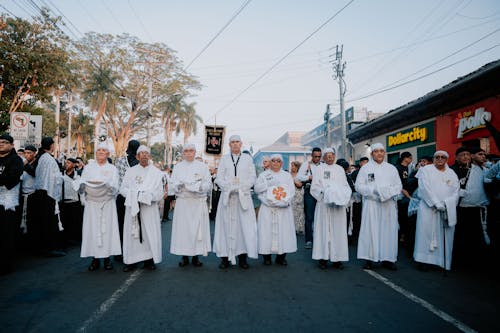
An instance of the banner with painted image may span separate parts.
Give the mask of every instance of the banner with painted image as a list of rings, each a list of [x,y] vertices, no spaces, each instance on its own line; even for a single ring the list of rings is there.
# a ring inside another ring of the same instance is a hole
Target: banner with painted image
[[[222,147],[224,140],[225,126],[218,126],[212,125],[214,126],[207,125],[205,128],[205,154],[212,155],[222,155]]]

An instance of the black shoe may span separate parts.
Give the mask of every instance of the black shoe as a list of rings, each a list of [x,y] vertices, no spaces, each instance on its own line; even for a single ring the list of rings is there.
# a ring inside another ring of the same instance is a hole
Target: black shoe
[[[320,259],[318,263],[319,268],[323,270],[327,269],[327,260],[324,260]]]
[[[111,262],[110,258],[105,258],[104,261],[104,269],[107,270],[112,270],[113,268],[113,266]]]
[[[184,267],[188,265],[189,265],[189,257],[187,256],[183,256],[181,261],[178,263],[179,267]]]
[[[366,260],[366,262],[364,266],[363,265],[363,269],[367,270],[371,270],[373,268],[373,264],[372,261],[368,260]]]
[[[193,266],[197,267],[201,267],[203,264],[204,263],[200,262],[198,256],[193,256],[191,262]]]
[[[96,259],[94,258],[88,268],[89,271],[94,271],[98,269],[99,269],[100,265],[100,263],[99,259]]]
[[[123,256],[121,255],[116,255],[115,257],[114,255],[114,260],[117,262],[123,263]]]
[[[229,266],[229,261],[227,257],[222,257],[221,260],[221,262],[218,267],[221,269],[227,269]]]
[[[129,272],[134,271],[137,267],[137,265],[135,264],[127,264],[129,265],[125,265],[122,270],[124,271],[122,272]]]
[[[424,272],[428,272],[429,271],[429,267],[428,264],[422,263],[418,263],[417,268],[417,270]]]
[[[333,262],[333,265],[332,266],[337,269],[341,269],[340,270],[344,269],[344,264],[343,266],[342,262],[338,261],[340,262]]]
[[[247,262],[247,254],[242,254],[238,255],[238,263],[240,267],[244,269],[248,269],[249,267],[248,263]]]
[[[397,270],[397,266],[392,262],[387,261],[383,261],[382,264],[383,267],[387,269],[392,271],[396,271]]]
[[[287,266],[287,260],[285,258],[286,254],[280,254],[282,255],[277,255],[275,261],[275,263],[283,266]]]
[[[263,255],[264,260],[263,264],[264,262],[264,265],[268,266],[272,264],[271,255]]]
[[[148,270],[152,270],[151,271],[156,269],[156,265],[154,263],[153,259],[149,259],[149,260],[144,261],[144,265],[143,268]]]

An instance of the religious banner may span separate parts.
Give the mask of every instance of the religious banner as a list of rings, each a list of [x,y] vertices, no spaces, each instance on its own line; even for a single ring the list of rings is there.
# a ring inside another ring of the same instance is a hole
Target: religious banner
[[[225,126],[214,126],[207,125],[205,128],[205,153],[209,155],[222,155],[222,147],[224,138],[225,130]]]

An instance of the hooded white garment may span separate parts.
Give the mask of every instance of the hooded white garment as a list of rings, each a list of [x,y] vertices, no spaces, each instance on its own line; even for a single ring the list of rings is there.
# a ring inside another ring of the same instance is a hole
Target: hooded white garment
[[[58,165],[54,157],[48,153],[43,153],[39,158],[35,173],[35,183],[34,185],[36,190],[43,190],[47,191],[47,195],[56,201],[56,202],[61,201],[63,179]]]
[[[456,208],[458,201],[459,181],[455,172],[447,166],[444,171],[440,171],[433,165],[429,165],[420,168],[416,176],[418,179],[420,201],[417,214],[414,254],[415,261],[423,263],[432,264],[444,267],[448,270],[451,268],[452,254],[455,227],[456,223]],[[440,206],[443,211],[436,210],[436,206]]]
[[[115,197],[118,190],[118,181],[119,177],[116,167],[111,164],[107,163],[100,165],[96,162],[88,164],[84,169],[80,178],[74,181],[74,187],[80,191],[82,203],[85,205],[83,218],[82,239],[81,257],[85,257],[106,258],[112,255],[118,255],[122,254],[119,233]]]
[[[402,185],[396,168],[392,165],[386,162],[378,163],[373,160],[371,160],[361,168],[356,179],[355,187],[357,192],[362,195],[362,215],[360,231],[358,242],[357,258],[373,261],[383,261],[396,262],[398,251],[398,226],[397,203],[396,198],[401,193]]]
[[[312,258],[316,260],[330,260],[334,262],[349,261],[346,207],[350,200],[352,192],[347,181],[344,169],[336,164],[330,165],[323,163],[313,170],[313,180],[311,186],[311,194],[317,201],[314,218],[313,249],[312,254]]]
[[[123,233],[123,260],[125,264],[131,264],[150,259],[152,258],[155,263],[160,263],[162,260],[162,246],[161,223],[159,209],[159,203],[163,198],[164,189],[163,184],[163,173],[151,163],[145,167],[139,164],[128,169],[125,174],[120,189],[120,193],[125,199],[125,211]]]
[[[173,170],[169,185],[173,190],[176,196],[176,201],[173,218],[170,252],[177,255],[188,256],[202,255],[206,257],[211,250],[211,243],[210,226],[207,201],[207,197],[212,188],[211,176],[207,165],[199,161],[195,160],[191,162],[183,161],[177,164]]]
[[[236,264],[235,256],[246,253],[251,258],[257,258],[257,228],[255,212],[251,195],[251,189],[255,183],[256,177],[255,167],[252,158],[247,154],[234,155],[228,154],[221,157],[215,182],[222,191],[217,210],[215,225],[215,231],[213,245],[213,250],[218,257],[228,257],[232,264]]]
[[[280,254],[297,252],[297,245],[293,213],[291,203],[295,194],[295,188],[292,176],[287,172],[282,170],[275,172],[269,169],[261,173],[256,182],[254,189],[262,203],[259,209],[257,228],[258,226],[258,252],[261,254]]]

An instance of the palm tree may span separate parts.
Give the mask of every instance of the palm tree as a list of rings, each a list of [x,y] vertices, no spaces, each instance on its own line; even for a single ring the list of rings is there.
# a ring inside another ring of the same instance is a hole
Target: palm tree
[[[90,142],[93,134],[93,130],[90,124],[91,116],[87,115],[80,111],[80,113],[73,119],[72,128],[72,136],[76,141],[76,148],[78,156],[84,156],[85,147],[84,142]]]
[[[203,123],[202,119],[196,112],[195,107],[195,103],[187,104],[182,103],[181,111],[178,116],[178,124],[176,130],[176,135],[179,135],[182,129],[184,140],[183,139],[184,146],[187,142],[188,138],[192,135],[197,135],[197,127],[198,123]]]
[[[97,114],[94,119],[94,143],[97,145],[101,120],[107,107],[110,96],[116,88],[115,82],[117,78],[110,67],[107,66],[91,67],[90,79],[86,82],[83,94],[84,98],[89,102],[89,107],[97,112]]]

